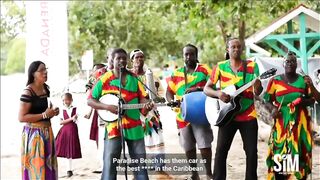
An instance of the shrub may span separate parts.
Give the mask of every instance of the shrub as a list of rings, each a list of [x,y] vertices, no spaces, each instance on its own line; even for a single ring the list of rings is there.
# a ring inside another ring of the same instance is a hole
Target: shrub
[[[25,68],[25,60],[26,54],[25,56],[26,46],[26,42],[24,38],[13,39],[12,45],[9,49],[5,69],[5,74],[8,74],[20,72],[24,72]]]

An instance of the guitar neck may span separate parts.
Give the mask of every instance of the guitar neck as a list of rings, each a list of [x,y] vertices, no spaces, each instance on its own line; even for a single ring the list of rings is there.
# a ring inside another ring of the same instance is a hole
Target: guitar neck
[[[123,104],[122,107],[124,109],[142,109],[145,104],[146,103],[142,103],[140,104]],[[154,104],[155,107],[167,106],[167,104],[165,103],[162,103],[158,104]]]
[[[254,84],[255,80],[259,78],[258,77],[254,79],[248,83],[243,86],[242,85],[239,89],[238,88],[234,94],[234,97],[238,96],[238,95],[247,89]]]

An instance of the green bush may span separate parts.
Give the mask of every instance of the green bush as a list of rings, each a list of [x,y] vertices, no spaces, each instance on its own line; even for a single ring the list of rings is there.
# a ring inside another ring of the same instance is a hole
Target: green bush
[[[20,72],[24,72],[25,66],[25,60],[26,42],[24,38],[13,39],[12,45],[9,49],[5,69],[5,74],[8,74]]]
[[[5,72],[5,68],[6,62],[5,61],[1,61],[0,67],[1,67],[0,71],[2,72],[0,74],[2,75],[6,75]]]

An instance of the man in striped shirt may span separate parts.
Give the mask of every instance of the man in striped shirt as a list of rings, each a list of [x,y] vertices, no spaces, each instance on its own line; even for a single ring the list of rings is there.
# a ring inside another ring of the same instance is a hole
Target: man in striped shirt
[[[256,114],[253,102],[253,98],[254,94],[258,95],[262,92],[262,88],[260,80],[256,80],[253,86],[240,94],[241,98],[240,103],[242,108],[233,117],[230,123],[224,126],[219,127],[215,158],[213,175],[215,180],[226,180],[226,161],[228,153],[236,131],[239,129],[243,142],[243,147],[247,156],[246,161],[246,180],[257,180],[257,139],[258,127],[256,118]],[[226,103],[230,102],[231,96],[221,91],[222,90],[230,85],[242,86],[249,82],[259,75],[259,70],[257,64],[251,60],[245,61],[241,60],[242,46],[239,39],[230,39],[227,44],[227,51],[229,54],[230,59],[218,63],[218,64],[214,69],[209,80],[205,86],[204,91],[207,96],[218,98]],[[217,83],[220,82],[220,89],[217,88]]]
[[[146,115],[153,107],[153,103],[147,103],[140,112],[138,109],[127,109],[122,116],[120,128],[118,121],[106,123],[105,128],[104,155],[104,162],[102,176],[102,180],[116,179],[117,175],[117,170],[116,168],[118,164],[115,160],[119,160],[120,158],[122,146],[122,137],[126,141],[131,159],[138,160],[141,158],[145,159],[146,155],[144,139],[144,131],[140,117],[140,113]],[[124,68],[127,64],[127,53],[124,49],[118,48],[111,53],[114,69],[105,73],[98,81],[93,88],[91,95],[88,99],[88,105],[96,109],[104,109],[118,115],[118,106],[111,104],[104,104],[99,101],[100,97],[107,94],[113,94],[120,95],[119,86],[121,86],[121,98],[128,104],[135,104],[148,102],[147,95],[141,83],[136,76]],[[146,164],[140,161],[139,161],[133,165],[136,166],[138,170],[133,172],[136,179],[143,180],[148,180],[148,175],[146,169],[141,169]]]
[[[198,63],[198,50],[194,45],[188,44],[183,49],[183,54],[185,66],[177,69],[173,73],[168,79],[167,83],[168,83],[166,95],[167,101],[169,102],[174,100],[174,98],[179,101],[182,99],[183,95],[189,93],[197,91],[202,91],[204,86],[209,78],[211,73],[211,69],[206,65]],[[200,151],[203,159],[205,159],[205,165],[207,177],[210,179],[212,178],[211,163],[212,153],[211,148],[211,144],[213,140],[213,136],[212,131],[210,125],[203,125],[191,123],[187,122],[184,118],[183,120],[181,110],[180,107],[177,111],[176,122],[177,120],[177,126],[179,130],[179,138],[180,144],[183,148],[187,157],[188,161],[191,159],[196,159],[196,144]],[[191,179],[199,179],[199,175],[196,171],[192,171],[192,175]],[[195,163],[189,163],[190,164],[191,167],[195,167],[198,165]]]

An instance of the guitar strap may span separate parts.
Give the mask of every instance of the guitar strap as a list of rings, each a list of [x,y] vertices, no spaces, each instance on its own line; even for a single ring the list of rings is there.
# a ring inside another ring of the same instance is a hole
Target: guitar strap
[[[247,61],[245,60],[244,59],[242,64],[243,66],[243,85],[242,85],[243,87],[246,83],[245,84],[246,79],[247,67]],[[219,112],[220,109],[220,105],[218,100],[217,102],[217,109]],[[221,86],[221,80],[220,82],[220,88]]]
[[[245,60],[243,60],[243,70],[244,68],[243,75],[243,80],[244,84],[243,85],[247,84],[245,83],[246,79],[247,67],[247,61]]]

